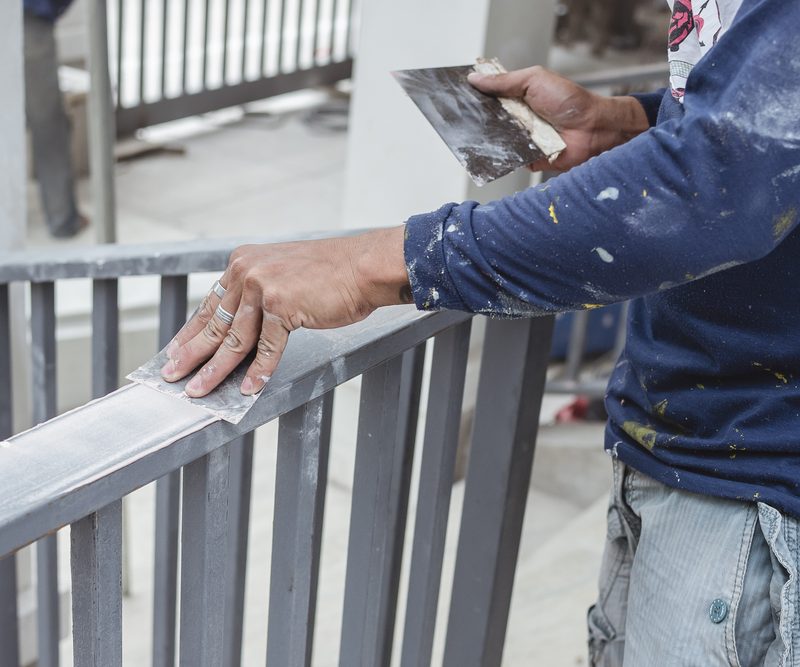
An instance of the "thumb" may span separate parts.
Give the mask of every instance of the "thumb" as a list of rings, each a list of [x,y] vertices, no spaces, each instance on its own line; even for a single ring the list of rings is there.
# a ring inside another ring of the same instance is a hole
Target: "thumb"
[[[539,68],[533,67],[495,75],[472,72],[467,76],[468,82],[483,93],[501,97],[524,98],[534,72],[532,71]]]

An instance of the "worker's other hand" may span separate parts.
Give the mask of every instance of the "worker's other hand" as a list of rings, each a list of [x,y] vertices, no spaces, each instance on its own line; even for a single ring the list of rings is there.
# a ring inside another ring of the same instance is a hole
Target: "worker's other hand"
[[[496,75],[470,74],[468,78],[471,84],[482,92],[501,97],[521,98],[534,112],[555,127],[566,143],[566,148],[551,164],[545,157],[529,166],[534,171],[552,170],[564,171],[584,162],[592,157],[627,141],[648,128],[649,124],[641,104],[633,97],[605,97],[593,93],[566,78],[538,66]]]
[[[186,394],[196,398],[209,394],[255,347],[256,355],[241,386],[242,394],[255,394],[263,388],[279,362],[291,331],[301,327],[319,329],[338,327],[362,320],[378,306],[410,302],[410,291],[403,253],[403,226],[351,237],[290,243],[242,246],[235,250],[220,281],[227,293],[221,298],[211,291],[196,313],[179,332],[167,348],[168,361],[160,373],[167,381],[178,381],[203,365],[186,386]],[[219,306],[234,316],[231,324],[226,324],[224,314],[220,318]]]

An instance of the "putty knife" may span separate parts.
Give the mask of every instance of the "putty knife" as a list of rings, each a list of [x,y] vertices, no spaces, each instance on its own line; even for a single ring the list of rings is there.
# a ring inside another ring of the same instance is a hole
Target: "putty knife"
[[[467,171],[475,183],[480,186],[545,157],[553,161],[566,146],[554,128],[536,115],[522,100],[489,96],[477,90],[466,79],[472,70],[487,74],[497,74],[507,71],[495,60],[479,59],[477,65],[403,70],[392,72],[395,78]]]

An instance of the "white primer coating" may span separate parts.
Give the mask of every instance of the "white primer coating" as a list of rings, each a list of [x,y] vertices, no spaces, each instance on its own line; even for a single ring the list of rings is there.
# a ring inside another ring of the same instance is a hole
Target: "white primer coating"
[[[607,187],[599,193],[596,197],[596,201],[613,200],[617,200],[619,196],[619,190],[615,187]]]
[[[614,257],[608,251],[601,247],[595,247],[594,250],[603,262],[610,263],[614,262]]]

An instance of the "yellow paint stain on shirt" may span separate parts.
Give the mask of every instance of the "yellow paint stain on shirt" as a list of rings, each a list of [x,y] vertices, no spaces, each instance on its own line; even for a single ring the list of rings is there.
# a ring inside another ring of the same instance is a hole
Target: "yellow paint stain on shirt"
[[[643,189],[642,194],[642,195],[645,199],[648,195],[648,191],[645,189]]]
[[[798,217],[798,212],[796,208],[792,208],[777,216],[773,225],[773,235],[776,240],[784,236],[797,221]]]
[[[623,431],[638,443],[647,449],[652,450],[656,442],[657,433],[653,428],[634,421],[625,421],[622,426]]]
[[[555,224],[558,224],[558,218],[556,214],[555,209],[554,203],[551,203],[549,207],[549,214],[551,218]]]
[[[602,304],[597,304],[585,303],[587,304],[582,304],[582,307],[587,310],[597,309],[602,307]]]
[[[773,375],[784,384],[788,384],[788,380],[786,376],[783,374],[779,372],[774,372]]]
[[[664,399],[658,403],[654,407],[654,411],[659,417],[664,418],[666,413],[666,410],[668,406],[668,400]]]
[[[698,383],[697,385],[696,383],[696,387],[701,390],[705,390],[705,386],[702,384]]]

